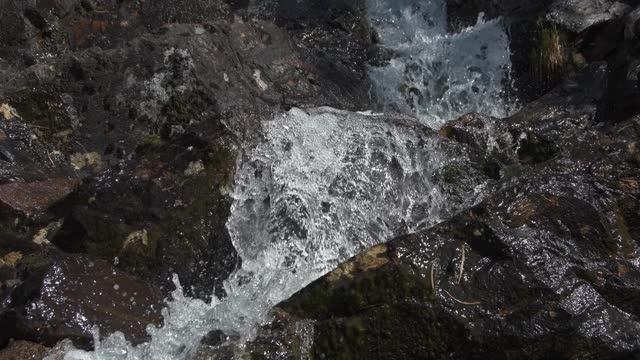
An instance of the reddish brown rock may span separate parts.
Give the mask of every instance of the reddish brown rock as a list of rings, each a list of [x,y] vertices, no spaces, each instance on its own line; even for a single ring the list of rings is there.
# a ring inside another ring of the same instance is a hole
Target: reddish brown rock
[[[97,325],[101,335],[107,335],[120,330],[133,344],[147,340],[146,325],[162,323],[160,312],[163,306],[161,296],[155,288],[115,268],[107,262],[83,256],[58,256],[53,260],[38,255],[23,259],[23,283],[12,296],[11,310],[15,315],[15,333],[11,336],[16,339],[24,339],[51,346],[66,338],[70,339],[78,346],[90,349],[92,342],[92,328]]]
[[[73,191],[79,185],[80,181],[76,179],[68,178],[55,178],[52,179],[27,183],[22,183],[16,182],[0,185],[0,203],[15,211],[29,216],[37,212],[45,210],[55,203],[63,199]]]

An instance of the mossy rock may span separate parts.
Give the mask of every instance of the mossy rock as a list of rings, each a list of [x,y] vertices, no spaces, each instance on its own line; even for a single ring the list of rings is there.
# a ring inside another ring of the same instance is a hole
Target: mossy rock
[[[44,253],[33,253],[35,254],[30,254],[22,258],[17,265],[18,270],[22,273],[28,273],[40,270],[46,268],[52,264],[53,260],[48,254]]]
[[[356,314],[368,308],[378,306],[382,304],[390,305],[410,300],[421,302],[429,302],[433,300],[433,293],[428,280],[423,278],[406,265],[389,262],[377,268],[338,278],[334,276],[328,276],[315,282],[279,306],[288,313],[301,318],[324,319],[334,316],[341,317]]]
[[[530,56],[530,78],[533,83],[529,85],[535,88],[538,93],[544,93],[556,85],[563,75],[569,59],[567,45],[569,42],[568,35],[556,24],[544,21],[538,21],[535,33],[535,46],[531,49]]]
[[[152,146],[161,144],[162,140],[160,134],[157,132],[153,132],[145,135],[143,140],[143,144],[145,145]]]
[[[463,174],[459,168],[459,167],[454,164],[447,164],[441,169],[443,179],[445,183],[450,184],[455,184],[456,182]]]
[[[316,340],[311,354],[313,359],[355,360],[360,359],[450,359],[452,354],[459,353],[472,348],[468,343],[466,330],[431,304],[412,301],[407,301],[389,305],[383,305],[371,308],[358,315],[345,318],[333,318],[319,324],[316,328]]]
[[[368,252],[370,256],[360,256],[345,264],[339,269],[312,284],[279,306],[291,316],[316,320],[314,344],[309,355],[310,359],[405,359],[414,358],[447,359],[450,354],[465,347],[467,331],[441,310],[435,299],[429,280],[424,278],[407,265],[395,262],[391,252],[383,253],[379,250],[388,248],[384,244]]]

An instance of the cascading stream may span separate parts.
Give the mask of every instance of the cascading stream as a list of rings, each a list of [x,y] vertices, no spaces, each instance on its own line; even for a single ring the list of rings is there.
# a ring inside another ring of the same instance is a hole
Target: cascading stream
[[[377,28],[382,46],[389,48],[395,54],[387,66],[370,68],[370,75],[373,85],[373,95],[385,110],[390,109],[413,115],[423,123],[438,129],[444,122],[469,112],[475,112],[497,117],[507,117],[516,107],[508,101],[510,62],[509,41],[501,20],[484,21],[481,13],[477,25],[456,34],[447,34],[446,3],[442,0],[417,1],[413,0],[369,0],[369,7],[373,24]]]
[[[448,198],[436,176],[444,167],[466,160],[447,152],[430,130],[406,118],[395,119],[371,113],[354,113],[327,108],[304,110],[295,108],[265,124],[265,141],[248,150],[238,162],[233,206],[227,226],[243,265],[225,283],[227,297],[207,304],[200,300],[185,297],[176,278],[177,287],[164,312],[165,325],[161,328],[148,327],[152,341],[133,347],[118,333],[96,342],[96,351],[88,352],[67,348],[66,359],[181,359],[193,354],[203,336],[215,328],[246,341],[254,335],[257,325],[266,322],[271,308],[360,251],[393,237],[430,226],[475,201],[482,195],[482,185],[464,191],[464,201]],[[370,70],[376,98],[386,107],[416,116],[424,124],[434,127],[469,110],[502,117],[510,111],[504,100],[503,87],[509,67],[509,50],[507,37],[499,21],[483,22],[456,35],[447,35],[444,0],[420,2],[412,1],[370,0],[371,18],[381,35],[382,43],[392,47],[396,55],[387,66]]]

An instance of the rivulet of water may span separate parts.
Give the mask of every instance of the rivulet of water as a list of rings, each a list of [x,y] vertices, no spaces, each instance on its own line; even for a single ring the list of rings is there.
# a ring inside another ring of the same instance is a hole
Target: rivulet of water
[[[515,108],[508,99],[507,93],[510,88],[509,75],[511,69],[509,40],[501,19],[484,21],[481,13],[476,25],[455,34],[447,34],[446,5],[444,0],[427,0],[423,1],[409,0],[368,0],[372,20],[378,31],[382,46],[392,50],[392,58],[387,66],[370,68],[370,76],[373,86],[372,93],[383,109],[391,109],[416,116],[420,121],[434,128],[440,127],[444,123],[470,111],[497,117],[507,117]]]

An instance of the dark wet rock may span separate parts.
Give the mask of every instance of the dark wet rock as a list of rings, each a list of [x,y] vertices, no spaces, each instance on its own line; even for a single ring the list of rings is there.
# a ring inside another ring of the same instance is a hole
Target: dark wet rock
[[[208,21],[220,19],[231,15],[231,9],[229,5],[226,1],[194,0],[179,0],[170,2],[158,1],[141,1],[140,12],[143,15],[141,21],[146,22],[149,27],[158,27],[170,23],[200,23]]]
[[[45,347],[39,344],[26,341],[14,341],[9,344],[6,348],[0,351],[0,360],[40,360],[44,358],[47,354],[48,348]]]
[[[469,333],[449,316],[434,305],[435,297],[427,278],[418,276],[410,266],[399,264],[387,255],[389,248],[383,245],[364,253],[352,262],[346,263],[326,278],[322,286],[313,285],[281,305],[288,317],[313,319],[315,323],[309,335],[315,338],[310,350],[314,357],[337,358],[346,355],[358,358],[440,358],[447,355],[454,358],[465,354],[472,345],[467,339]]]
[[[365,1],[97,1],[53,0],[32,2],[0,1],[0,201],[3,205],[0,227],[0,347],[12,337],[52,344],[67,336],[83,347],[91,347],[90,325],[97,322],[103,335],[120,329],[134,342],[144,341],[146,323],[159,323],[160,294],[173,289],[168,277],[177,272],[188,295],[205,299],[224,294],[221,283],[239,263],[225,227],[231,204],[229,193],[239,144],[261,141],[260,122],[289,107],[331,106],[354,111],[369,107],[367,64],[381,60],[375,35],[367,23]],[[282,304],[273,324],[263,328],[247,352],[275,359],[284,351],[328,358],[518,358],[624,358],[638,350],[638,294],[639,195],[638,105],[638,15],[622,2],[561,1],[502,1],[448,1],[452,32],[476,22],[480,10],[489,18],[503,15],[511,33],[515,81],[526,102],[559,87],[504,122],[469,113],[441,129],[442,142],[458,160],[434,173],[453,202],[462,204],[479,183],[485,184],[484,201],[435,227],[366,251]],[[234,356],[227,335],[212,331],[202,355],[217,359]],[[57,256],[53,246],[68,253]]]
[[[0,106],[0,131],[4,134],[0,138],[0,257],[16,252],[26,255],[40,250],[48,241],[48,236],[53,234],[55,226],[61,215],[56,214],[80,184],[80,180],[62,153],[43,141],[38,126],[34,126],[23,119],[18,110],[2,99]]]
[[[207,148],[183,155],[187,164],[156,161],[149,164],[158,168],[140,168],[133,171],[137,176],[128,182],[118,177],[114,187],[93,192],[94,186],[80,189],[79,197],[94,197],[90,204],[75,206],[59,233],[52,241],[63,249],[72,252],[85,252],[110,259],[118,258],[118,267],[131,271],[164,287],[166,292],[172,289],[169,279],[176,272],[189,294],[205,298],[211,297],[214,289],[221,296],[221,283],[236,266],[236,256],[225,227],[231,200],[223,192],[229,181],[234,159],[227,155],[218,159],[206,155]],[[199,157],[204,158],[206,169],[201,173],[192,177],[185,177],[183,173],[190,159]]]
[[[19,264],[20,275],[22,283],[12,292],[9,303],[3,311],[2,316],[8,319],[9,326],[5,327],[10,338],[34,341],[51,347],[64,338],[72,339],[77,346],[90,347],[93,340],[91,331],[93,326],[97,326],[102,335],[121,330],[131,342],[138,343],[147,338],[146,328],[147,324],[161,324],[162,318],[159,312],[163,306],[159,291],[151,286],[132,277],[101,260],[83,256],[60,255],[52,253],[26,256]]]
[[[0,141],[0,193],[0,259],[19,253],[23,256],[39,251],[48,244],[49,239],[58,226],[59,216],[56,214],[80,184],[79,179],[61,153],[55,151],[43,142],[32,127],[23,120],[16,109],[4,102],[4,112],[0,112],[0,129],[6,137]],[[13,276],[15,270],[13,264],[8,267],[4,266],[0,267],[2,274],[0,292],[11,287],[16,280]]]
[[[571,88],[571,95],[567,97],[567,89],[560,87],[536,101],[529,104],[506,121],[497,120],[474,114],[467,114],[446,124],[440,130],[440,136],[451,140],[466,147],[472,163],[481,168],[487,176],[496,180],[503,180],[518,174],[530,165],[545,164],[571,151],[570,143],[580,150],[574,150],[579,153],[596,136],[585,131],[597,124],[596,112],[598,103],[603,95],[603,88],[606,83],[606,68],[596,64],[591,67],[589,71],[575,79],[577,85]],[[586,152],[581,154],[571,154],[571,156],[588,156]],[[462,169],[463,174],[467,171]]]
[[[628,14],[626,18],[625,31],[625,37],[630,40],[636,38],[640,37],[640,8],[636,7]]]
[[[11,288],[15,285],[19,283],[18,276],[17,268],[16,267],[19,262],[24,256],[21,252],[17,251],[13,251],[6,254],[0,258],[0,293],[2,293],[6,290]]]
[[[378,57],[378,51],[375,46],[376,42],[376,34],[368,22],[368,17],[365,0],[348,1],[334,0],[326,2],[280,0],[278,8],[275,14],[277,23],[283,24],[292,37],[299,48],[307,48],[301,53],[305,61],[312,64],[318,73],[318,79],[326,79],[326,83],[321,85],[322,89],[335,94],[349,94],[348,98],[354,105],[346,108],[353,109],[368,103],[369,91],[366,65]]]
[[[552,4],[547,18],[576,33],[581,32],[594,25],[625,16],[631,9],[632,1],[610,1],[578,0],[562,1],[556,0]]]
[[[261,63],[270,64],[279,76],[288,75],[279,86],[278,92],[309,91],[303,89],[323,85],[329,86],[334,93],[332,98],[323,101],[325,105],[335,102],[345,102],[341,98],[359,101],[354,108],[366,101],[366,90],[361,90],[359,85],[367,82],[365,70],[366,62],[374,50],[371,30],[367,22],[364,0],[352,2],[336,1],[320,6],[312,2],[269,1],[251,5],[247,2],[229,4],[222,1],[192,1],[184,6],[175,2],[153,1],[131,2],[99,2],[89,7],[77,1],[65,17],[57,16],[44,1],[27,12],[52,23],[51,33],[41,34],[42,40],[37,41],[26,35],[29,40],[19,41],[17,45],[4,47],[8,58],[29,56],[36,60],[29,60],[25,70],[32,70],[35,63],[41,62],[51,65],[51,60],[37,58],[47,52],[58,55],[68,54],[70,50],[99,50],[126,49],[128,42],[150,35],[190,42],[198,41],[200,45],[212,45],[224,54],[220,56],[235,67],[253,64],[259,68],[226,70],[224,64],[214,64],[216,57],[207,57],[204,67],[218,73],[215,79],[219,80],[225,70],[234,84],[238,79],[232,75],[240,70],[246,70],[248,83],[254,83],[254,70],[260,70],[267,86],[271,77]],[[69,71],[75,79],[91,74],[91,68],[83,70],[81,54],[75,54],[78,62],[69,65]],[[3,16],[17,18],[17,22],[30,23],[22,13],[22,6],[15,5],[16,9],[9,8]],[[280,54],[280,59],[269,56],[254,61],[245,55],[248,51]],[[301,78],[314,74],[310,84],[297,84]],[[230,16],[230,7],[244,14],[244,18]],[[177,27],[176,33],[165,34],[178,24],[193,24],[189,27]],[[84,83],[86,92],[96,92],[92,85]],[[235,55],[229,53],[230,47],[236,48],[239,53]],[[285,74],[289,67],[300,74]],[[13,74],[11,78],[20,78],[24,74]],[[7,29],[18,28],[7,23]],[[283,98],[279,97],[271,101],[281,102]],[[214,40],[211,33],[218,33]],[[205,52],[213,46],[205,46]],[[33,71],[25,71],[27,77]]]
[[[74,178],[74,175],[61,153],[57,152],[45,142],[40,131],[41,126],[37,123],[31,124],[24,120],[17,109],[5,97],[0,96],[0,141],[0,183],[5,184],[15,182],[30,182],[46,180],[54,178]]]
[[[590,62],[601,61],[606,61],[608,67],[606,95],[601,102],[598,116],[600,121],[610,124],[626,120],[638,113],[640,109],[637,102],[640,97],[640,89],[638,85],[638,59],[640,55],[640,48],[634,34],[630,29],[629,24],[633,24],[637,18],[638,9],[637,7],[625,17],[621,17],[590,28],[579,35],[576,41],[576,48],[585,59]]]

